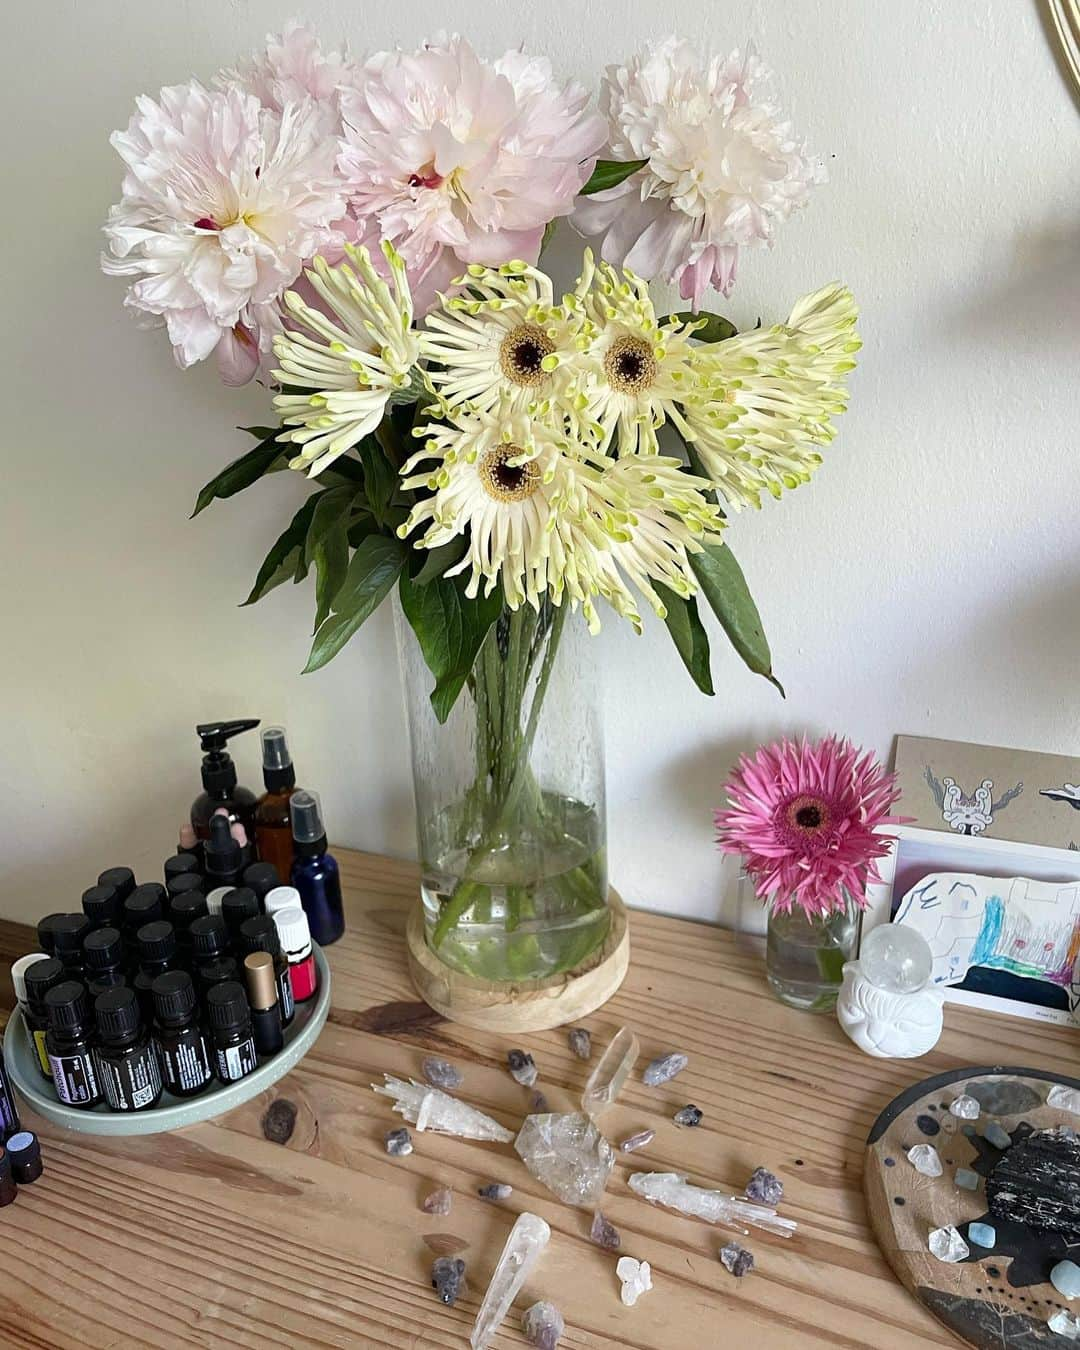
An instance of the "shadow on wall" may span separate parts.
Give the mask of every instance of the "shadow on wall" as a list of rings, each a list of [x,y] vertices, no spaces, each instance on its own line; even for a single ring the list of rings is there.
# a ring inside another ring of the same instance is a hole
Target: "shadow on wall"
[[[1071,348],[1079,344],[1075,322],[1080,315],[1080,235],[1073,220],[1030,229],[1016,238],[1014,251],[1006,269],[995,276],[992,272],[979,294],[981,299],[954,314],[953,326],[967,336],[992,334],[1016,347],[1047,350],[1056,330],[1067,336]]]

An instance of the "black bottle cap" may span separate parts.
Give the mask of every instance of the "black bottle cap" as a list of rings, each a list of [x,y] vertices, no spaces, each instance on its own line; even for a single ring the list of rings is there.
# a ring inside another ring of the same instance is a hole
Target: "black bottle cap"
[[[209,960],[225,953],[229,945],[229,934],[224,918],[220,915],[211,915],[207,914],[194,920],[188,930],[194,955],[201,960]]]
[[[88,1017],[87,993],[82,981],[64,980],[48,990],[45,996],[45,1004],[50,1028],[61,1031],[84,1028]]]
[[[203,786],[210,794],[220,794],[229,792],[236,786],[237,778],[235,766],[226,748],[228,741],[232,736],[257,727],[260,719],[238,719],[236,720],[197,725],[196,730],[204,755],[201,772]]]
[[[44,1001],[47,992],[65,979],[65,971],[62,963],[59,959],[51,957],[44,960],[35,962],[27,968],[24,976],[26,988],[26,1001],[31,1010],[41,1017],[44,1013]]]
[[[131,869],[126,867],[115,867],[107,869],[101,873],[97,879],[97,885],[110,885],[117,891],[122,904],[135,889],[135,877]]]
[[[90,929],[90,921],[84,913],[58,915],[52,926],[55,953],[62,958],[80,954],[83,941]]]
[[[122,901],[115,887],[99,884],[86,890],[82,897],[83,912],[91,922],[100,925],[113,925],[120,921],[122,913]]]
[[[192,923],[208,913],[208,907],[205,895],[199,890],[189,890],[173,898],[170,907],[170,916],[175,928],[185,931],[189,929]]]
[[[244,871],[242,879],[245,886],[254,891],[259,901],[262,902],[269,891],[282,884],[278,869],[273,863],[262,861],[250,864]]]
[[[175,932],[172,924],[164,920],[156,920],[141,927],[137,933],[138,952],[140,964],[154,964],[173,959],[176,952]]]
[[[229,930],[237,929],[248,919],[258,916],[260,912],[258,897],[252,888],[245,886],[228,891],[222,899],[221,914]]]
[[[240,976],[240,966],[233,956],[221,956],[203,962],[197,966],[197,973],[204,990],[222,983],[232,981],[238,981]]]
[[[265,951],[276,959],[280,954],[280,941],[276,925],[272,916],[260,915],[244,921],[240,929],[240,945],[245,955],[257,951]]]
[[[207,992],[206,1003],[210,1024],[215,1030],[228,1031],[242,1027],[250,1021],[249,1007],[243,987],[237,981],[227,981],[216,985]]]
[[[273,791],[293,787],[295,783],[295,771],[288,748],[284,729],[279,727],[271,727],[263,730],[261,735],[264,783],[268,791]]]
[[[231,833],[231,825],[227,815],[219,814],[211,817],[209,824],[210,836],[204,846],[205,871],[208,880],[217,877],[234,877],[241,865],[242,855],[241,846]]]
[[[158,1019],[164,1024],[179,1025],[190,1020],[198,1005],[194,985],[189,974],[184,971],[173,971],[158,976],[152,981],[151,990]]]
[[[141,1017],[139,1005],[134,990],[126,986],[117,986],[99,995],[93,1006],[99,1034],[104,1041],[123,1042],[132,1039],[140,1031]]]
[[[122,934],[119,930],[111,927],[103,927],[87,935],[83,945],[85,961],[88,971],[94,972],[116,967],[122,963],[124,947]]]
[[[181,876],[199,872],[199,860],[193,853],[181,852],[165,860],[163,871],[164,879],[166,886],[173,879]]]
[[[187,872],[169,879],[166,888],[168,897],[172,899],[190,892],[199,892],[205,890],[205,883],[201,874],[197,872]]]
[[[163,918],[167,896],[164,887],[157,883],[147,883],[137,887],[124,903],[124,918],[127,925],[137,930],[146,924]]]
[[[40,1143],[37,1136],[32,1132],[23,1130],[11,1135],[4,1146],[4,1150],[14,1172],[28,1171],[40,1160],[41,1154]],[[23,1177],[17,1177],[16,1180],[22,1181]]]
[[[57,912],[43,917],[36,926],[36,933],[40,949],[51,956],[55,950],[55,941],[53,933],[53,926],[57,920],[66,916]]]

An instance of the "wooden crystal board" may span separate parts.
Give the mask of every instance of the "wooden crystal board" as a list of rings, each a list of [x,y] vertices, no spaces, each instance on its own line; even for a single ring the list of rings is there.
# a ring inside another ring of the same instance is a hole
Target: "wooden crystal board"
[[[957,1070],[927,1079],[906,1090],[881,1113],[869,1135],[865,1159],[864,1190],[876,1239],[898,1278],[921,1303],[964,1342],[980,1350],[1061,1350],[1074,1342],[1049,1330],[1047,1320],[1063,1307],[1080,1316],[1080,1300],[1066,1301],[1046,1278],[1054,1262],[1068,1256],[1080,1265],[1080,1248],[1061,1235],[1003,1235],[1007,1228],[989,1215],[984,1181],[975,1192],[956,1187],[953,1177],[958,1166],[986,1173],[1001,1154],[982,1138],[987,1125],[995,1121],[1015,1138],[1029,1131],[1058,1126],[1080,1128],[1080,1116],[1045,1105],[1047,1091],[1057,1083],[1080,1089],[1080,1081],[1037,1070],[996,1067]],[[970,1257],[954,1265],[937,1260],[928,1249],[929,1232],[952,1224],[966,1239],[968,1223],[985,1221],[998,1229],[998,1243],[989,1251],[969,1241]],[[920,1174],[907,1159],[907,1149],[922,1142],[936,1147],[943,1163],[943,1176],[934,1179]],[[982,1113],[974,1122],[951,1116],[949,1103],[964,1093],[981,1098]]]

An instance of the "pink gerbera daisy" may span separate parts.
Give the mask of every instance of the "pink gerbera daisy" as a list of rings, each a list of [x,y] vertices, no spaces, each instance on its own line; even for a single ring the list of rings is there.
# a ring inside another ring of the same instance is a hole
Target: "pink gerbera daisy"
[[[843,907],[845,892],[861,908],[866,906],[866,885],[880,879],[875,862],[889,852],[892,840],[878,832],[899,797],[895,779],[871,755],[856,748],[850,741],[830,736],[815,744],[782,740],[740,760],[727,786],[729,805],[715,814],[720,850],[741,855],[758,897],[780,913],[799,905],[810,918],[823,917]]]

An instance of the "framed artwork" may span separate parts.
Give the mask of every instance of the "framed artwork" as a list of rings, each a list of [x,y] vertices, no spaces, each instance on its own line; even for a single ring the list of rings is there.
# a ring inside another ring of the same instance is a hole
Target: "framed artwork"
[[[932,982],[946,986],[946,1001],[1062,1024],[1080,1024],[1080,851],[904,826],[890,828],[897,841],[890,855],[879,864],[882,882],[868,889],[869,907],[864,919],[863,935],[882,921],[912,925],[927,938],[934,956]]]

